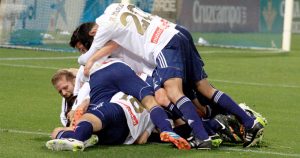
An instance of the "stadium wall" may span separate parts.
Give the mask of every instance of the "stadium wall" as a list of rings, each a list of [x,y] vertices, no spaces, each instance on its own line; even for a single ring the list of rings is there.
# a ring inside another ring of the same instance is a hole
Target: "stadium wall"
[[[135,4],[143,10],[155,14],[159,15],[169,20],[187,27],[191,31],[196,42],[203,37],[204,41],[213,45],[234,45],[244,47],[249,47],[253,46],[258,47],[277,48],[281,48],[284,0],[228,0],[224,1],[202,0],[125,0]],[[17,45],[55,49],[70,50],[67,44],[73,30],[82,22],[94,21],[98,16],[102,14],[106,6],[113,2],[119,2],[122,0],[76,0],[76,3],[72,0],[0,0],[0,44],[13,46]],[[293,32],[300,33],[300,0],[295,0],[294,5]]]

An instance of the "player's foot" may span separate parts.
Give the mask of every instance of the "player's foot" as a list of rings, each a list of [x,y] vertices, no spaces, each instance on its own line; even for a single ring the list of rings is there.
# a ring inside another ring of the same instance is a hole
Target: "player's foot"
[[[218,148],[223,141],[219,135],[217,134],[216,134],[212,136],[209,136],[211,140],[212,144],[212,147]]]
[[[99,139],[98,140],[98,136],[93,134],[89,139],[83,142],[84,144],[84,148],[90,147],[91,146],[95,146],[93,145],[97,144]]]
[[[193,137],[191,137],[187,139],[190,144],[191,148],[193,148],[201,150],[210,150],[212,147],[212,142],[210,138],[206,140],[201,140],[197,138]]]
[[[46,147],[51,150],[58,151],[68,150],[71,151],[83,151],[84,149],[84,143],[80,141],[73,139],[70,138],[66,139],[55,139],[51,140],[46,143]]]
[[[247,130],[246,128],[245,133],[245,143],[244,141],[243,147],[250,147],[256,145],[261,139],[263,135],[264,127],[261,123],[256,120],[255,119],[254,124],[252,128]]]
[[[224,139],[224,140],[228,142],[232,142],[236,143],[237,142],[235,134],[234,135],[234,130],[230,127],[227,116],[223,115],[217,115],[215,118],[215,120],[219,123],[222,128],[219,129],[218,132]]]
[[[265,127],[268,123],[266,118],[264,117],[259,113],[255,111],[248,106],[244,103],[240,103],[239,105],[249,116],[253,117]]]
[[[230,140],[229,142],[238,143],[243,143],[244,141],[244,136],[245,130],[243,125],[241,125],[234,115],[227,115],[227,120],[230,127],[231,133],[233,134],[234,138],[234,140]]]
[[[166,132],[161,132],[160,136],[161,140],[162,141],[166,142],[170,142],[174,144],[178,149],[183,150],[190,150],[191,146],[190,145],[186,140],[175,133],[173,132],[168,132],[164,131]]]

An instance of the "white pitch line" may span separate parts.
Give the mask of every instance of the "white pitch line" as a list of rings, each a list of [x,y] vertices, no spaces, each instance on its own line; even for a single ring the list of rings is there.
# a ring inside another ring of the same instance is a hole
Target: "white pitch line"
[[[283,52],[281,50],[277,51],[276,50],[274,51],[269,51],[265,50],[267,51],[259,50],[256,51],[252,50],[242,50],[238,51],[234,50],[217,50],[205,51],[201,51],[200,49],[199,53],[202,54],[225,54],[223,53],[238,54],[248,53],[251,54],[249,53],[253,54],[254,53],[259,54],[263,53],[274,54],[278,54]]]
[[[231,81],[225,80],[213,79],[209,79],[210,81],[219,82],[226,83],[235,84],[246,85],[257,86],[272,87],[290,88],[300,88],[300,86],[294,85],[278,84],[273,84],[259,83],[247,82]]]
[[[237,149],[225,147],[221,147],[220,150],[226,151],[243,152],[247,152],[260,154],[271,155],[276,155],[290,157],[300,157],[300,154],[283,153],[277,152],[266,151],[262,151],[247,149]],[[0,132],[6,133],[5,132],[9,133],[24,134],[40,135],[45,136],[50,136],[50,133],[40,132],[24,131],[20,130],[8,129],[1,129],[0,127]]]
[[[208,79],[211,81],[225,83],[235,84],[244,85],[257,86],[272,87],[289,88],[300,88],[300,86],[294,85],[278,84],[270,84],[262,83],[248,82],[232,81],[225,80],[213,79]],[[0,62],[0,65],[6,66],[17,67],[25,67],[30,68],[47,69],[52,69],[57,70],[61,68],[53,67],[47,67],[31,65],[27,65],[13,64],[1,64]]]
[[[284,153],[277,152],[265,151],[254,150],[248,149],[241,149],[227,148],[229,147],[222,148],[221,146],[220,150],[230,151],[243,152],[255,153],[260,154],[275,155],[283,156],[288,157],[300,157],[300,154]]]
[[[7,133],[5,132],[10,133],[26,134],[39,135],[50,136],[50,133],[39,132],[25,131],[20,130],[8,129],[0,129],[0,132]]]
[[[29,65],[13,64],[4,64],[0,63],[0,65],[4,66],[17,67],[23,67],[30,68],[45,69],[52,69],[57,70],[61,68],[53,67],[45,67],[41,66]]]
[[[68,56],[66,57],[31,57],[15,58],[0,58],[0,61],[5,61],[20,60],[60,60],[71,59],[75,59],[79,57],[73,56]]]

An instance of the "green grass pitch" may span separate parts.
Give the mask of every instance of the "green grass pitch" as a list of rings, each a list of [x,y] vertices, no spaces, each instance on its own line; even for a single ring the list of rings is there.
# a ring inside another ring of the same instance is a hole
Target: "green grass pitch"
[[[168,144],[159,144],[107,146],[100,146],[89,148],[83,152],[54,152],[46,149],[45,142],[50,139],[48,135],[54,127],[60,126],[59,118],[61,98],[56,92],[50,83],[50,79],[53,73],[59,68],[77,67],[76,58],[78,54],[72,53],[44,52],[14,49],[0,49],[0,157],[46,157],[104,157],[102,158],[114,157],[118,158],[123,157],[141,157],[145,158],[149,157],[162,158],[186,157],[190,158],[197,157],[223,157],[227,158],[254,157],[300,157],[300,80],[300,35],[293,35],[292,51],[288,53],[277,53],[266,51],[259,51],[239,49],[231,49],[199,47],[202,56],[206,64],[205,68],[211,82],[216,87],[229,94],[238,102],[245,102],[251,107],[261,113],[267,118],[269,123],[265,130],[265,134],[262,145],[248,149],[244,149],[240,146],[225,146],[209,151],[199,151],[195,150],[187,151],[180,151],[172,147]]]

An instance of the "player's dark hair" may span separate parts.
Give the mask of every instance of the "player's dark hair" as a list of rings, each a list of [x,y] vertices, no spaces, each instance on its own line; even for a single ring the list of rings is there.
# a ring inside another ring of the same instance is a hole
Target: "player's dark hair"
[[[87,50],[88,49],[89,49],[91,45],[93,40],[93,36],[90,36],[89,33],[96,24],[95,22],[87,22],[82,24],[75,29],[73,33],[70,41],[69,44],[71,47],[75,48],[75,45],[79,42],[81,42]]]

